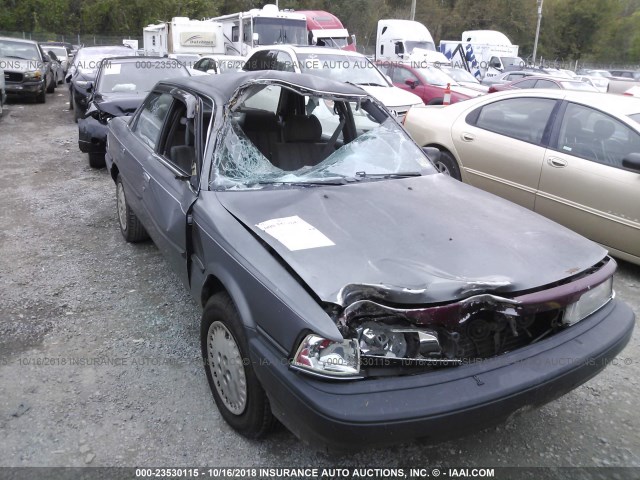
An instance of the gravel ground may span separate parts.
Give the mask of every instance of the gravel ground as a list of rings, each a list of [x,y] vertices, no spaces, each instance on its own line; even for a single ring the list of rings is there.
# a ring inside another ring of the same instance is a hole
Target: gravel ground
[[[0,120],[0,372],[0,466],[376,466],[468,467],[479,466],[640,466],[640,375],[638,330],[615,364],[583,386],[543,408],[514,418],[509,423],[456,440],[435,445],[416,443],[337,457],[313,451],[281,427],[263,442],[248,441],[226,426],[213,403],[199,359],[199,310],[152,243],[133,245],[123,242],[116,222],[114,185],[104,170],[92,170],[77,146],[77,128],[68,109],[66,88],[60,86],[44,105],[12,102]],[[618,297],[631,304],[640,318],[640,268],[621,261],[615,283]]]

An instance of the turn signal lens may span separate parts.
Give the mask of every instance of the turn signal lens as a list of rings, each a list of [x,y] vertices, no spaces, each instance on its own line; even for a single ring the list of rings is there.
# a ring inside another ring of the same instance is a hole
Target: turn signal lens
[[[358,345],[356,339],[346,339],[341,342],[335,342],[313,334],[306,336],[300,345],[293,359],[292,366],[298,369],[312,373],[319,374],[323,376],[346,377],[358,376],[360,369],[360,357]]]

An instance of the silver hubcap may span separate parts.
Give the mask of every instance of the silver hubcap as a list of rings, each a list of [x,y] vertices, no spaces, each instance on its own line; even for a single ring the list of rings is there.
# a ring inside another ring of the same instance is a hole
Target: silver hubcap
[[[127,222],[126,201],[123,186],[121,182],[117,182],[117,208],[119,221],[122,231],[126,231],[127,227]]]
[[[450,172],[446,165],[441,162],[436,162],[435,166],[438,171],[439,172],[444,174],[450,176]]]
[[[208,328],[207,349],[209,365],[215,387],[220,397],[228,410],[235,415],[241,415],[246,408],[247,394],[246,378],[242,358],[235,339],[223,323],[216,321]]]

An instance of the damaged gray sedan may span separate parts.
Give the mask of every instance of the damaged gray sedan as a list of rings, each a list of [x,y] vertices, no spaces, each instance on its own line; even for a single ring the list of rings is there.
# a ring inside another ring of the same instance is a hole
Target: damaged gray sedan
[[[201,343],[206,375],[215,401],[225,421],[250,439],[266,435],[276,418],[300,438],[317,447],[348,448],[426,438],[436,441],[500,422],[517,411],[544,404],[572,390],[599,372],[628,342],[635,322],[632,310],[613,297],[612,278],[617,265],[600,246],[532,212],[437,173],[428,158],[383,106],[357,87],[307,75],[270,71],[159,82],[133,117],[116,117],[109,123],[106,162],[116,186],[118,219],[124,239],[135,242],[151,237],[203,309]]]

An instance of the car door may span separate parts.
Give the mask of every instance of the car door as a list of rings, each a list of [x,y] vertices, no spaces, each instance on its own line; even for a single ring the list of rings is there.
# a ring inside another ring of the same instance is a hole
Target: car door
[[[197,197],[199,169],[202,155],[202,137],[196,133],[203,129],[202,108],[202,99],[190,93],[177,88],[171,91],[174,101],[168,115],[156,150],[144,165],[144,179],[145,185],[142,192],[142,203],[150,224],[148,232],[185,284],[189,286],[187,263],[187,234],[190,208]]]
[[[534,208],[535,198],[546,147],[549,118],[558,102],[554,99],[534,97],[518,97],[488,103],[457,119],[452,126],[452,139],[462,165],[464,178],[468,183],[512,201],[530,209]]]
[[[621,161],[631,153],[640,153],[640,137],[637,130],[597,109],[576,103],[566,103],[563,107],[562,117],[549,149],[545,155],[535,207],[535,211],[564,225],[605,246],[640,257],[640,173],[623,168]]]

